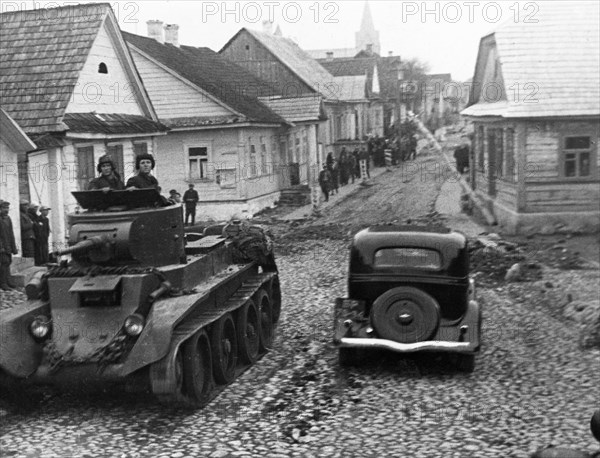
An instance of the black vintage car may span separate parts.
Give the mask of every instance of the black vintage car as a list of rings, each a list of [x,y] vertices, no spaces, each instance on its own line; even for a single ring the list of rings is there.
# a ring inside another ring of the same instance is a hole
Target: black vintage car
[[[475,355],[480,347],[481,311],[475,297],[474,281],[469,278],[469,263],[466,237],[462,234],[445,228],[424,226],[374,226],[355,234],[351,248],[348,281],[348,298],[336,298],[334,318],[334,342],[339,348],[339,358],[342,365],[354,363],[360,350],[366,348],[386,349],[401,353],[428,351],[456,353],[458,369],[470,372],[474,369]]]

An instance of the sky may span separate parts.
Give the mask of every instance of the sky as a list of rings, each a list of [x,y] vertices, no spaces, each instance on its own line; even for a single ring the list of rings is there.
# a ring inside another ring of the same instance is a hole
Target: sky
[[[218,51],[241,27],[262,30],[262,22],[270,19],[281,28],[283,35],[294,39],[303,49],[350,48],[355,44],[355,32],[359,30],[365,1],[361,0],[351,1],[190,1],[134,1],[110,1],[122,30],[147,36],[147,20],[161,20],[166,23],[179,25],[179,39],[181,44],[206,47]],[[380,32],[381,54],[386,56],[390,50],[403,59],[416,58],[428,64],[431,73],[451,73],[453,80],[462,81],[472,77],[480,39],[506,21],[535,21],[536,14],[550,2],[512,1],[379,1],[373,0],[369,2],[375,29]],[[83,3],[94,3],[89,1],[2,1],[2,11],[19,9],[46,8]]]

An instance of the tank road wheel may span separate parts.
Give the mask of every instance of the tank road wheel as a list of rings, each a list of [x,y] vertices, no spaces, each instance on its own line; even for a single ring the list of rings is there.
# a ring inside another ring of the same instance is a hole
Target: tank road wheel
[[[281,312],[281,292],[279,280],[276,276],[272,282],[271,291],[271,296],[273,319],[273,323],[276,325],[279,321],[280,316]]]
[[[217,321],[213,326],[211,334],[211,340],[213,367],[213,372],[216,382],[222,384],[226,384],[230,382],[235,378],[235,374],[237,363],[238,343],[235,325],[231,314],[226,314]]]
[[[210,340],[205,330],[200,330],[182,344],[183,348],[183,374],[184,390],[191,404],[196,407],[204,406],[208,402],[210,394],[212,390],[212,365]]]
[[[163,360],[150,366],[150,380],[152,391],[161,404],[168,406],[182,406],[187,404],[184,392],[184,355],[182,345],[177,350],[172,366],[168,360]]]
[[[260,322],[258,309],[254,301],[249,299],[241,308],[238,312],[237,317],[237,330],[239,354],[242,361],[246,364],[254,364],[258,358],[259,353],[260,335]]]
[[[255,301],[258,306],[260,321],[260,350],[267,350],[271,348],[274,336],[273,313],[272,305],[269,297],[266,291],[262,288],[255,294]]]

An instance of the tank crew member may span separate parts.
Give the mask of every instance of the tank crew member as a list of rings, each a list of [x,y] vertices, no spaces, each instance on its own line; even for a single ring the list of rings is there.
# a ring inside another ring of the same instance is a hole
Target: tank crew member
[[[154,157],[150,154],[141,154],[136,157],[136,169],[138,173],[127,181],[126,188],[131,189],[135,188],[140,189],[146,189],[151,188],[158,189],[158,181],[151,173],[155,166],[155,162]]]
[[[190,182],[189,189],[183,194],[183,199],[185,203],[185,223],[187,226],[189,217],[191,216],[191,225],[195,225],[196,207],[199,200],[198,192],[194,188],[194,184]]]
[[[35,258],[35,240],[34,223],[28,213],[29,205],[29,201],[22,201],[20,205],[20,216],[22,257]]]
[[[91,180],[88,186],[88,190],[95,190],[100,189],[106,192],[110,190],[123,190],[125,187],[121,178],[117,171],[114,163],[109,155],[105,155],[100,158],[97,166],[97,170],[100,176]]]
[[[12,256],[18,253],[15,240],[12,222],[8,214],[10,203],[6,201],[0,200],[0,289],[7,291],[13,290],[16,286],[10,282],[10,267],[12,260]]]

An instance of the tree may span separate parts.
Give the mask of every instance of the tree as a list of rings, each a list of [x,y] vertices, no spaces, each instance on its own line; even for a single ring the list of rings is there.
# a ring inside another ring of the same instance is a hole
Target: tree
[[[405,85],[406,89],[403,94],[407,105],[414,113],[418,113],[422,109],[423,101],[423,94],[426,82],[426,76],[430,69],[429,64],[420,60],[417,58],[410,58],[402,62],[402,69],[404,74],[403,79],[407,84]]]

